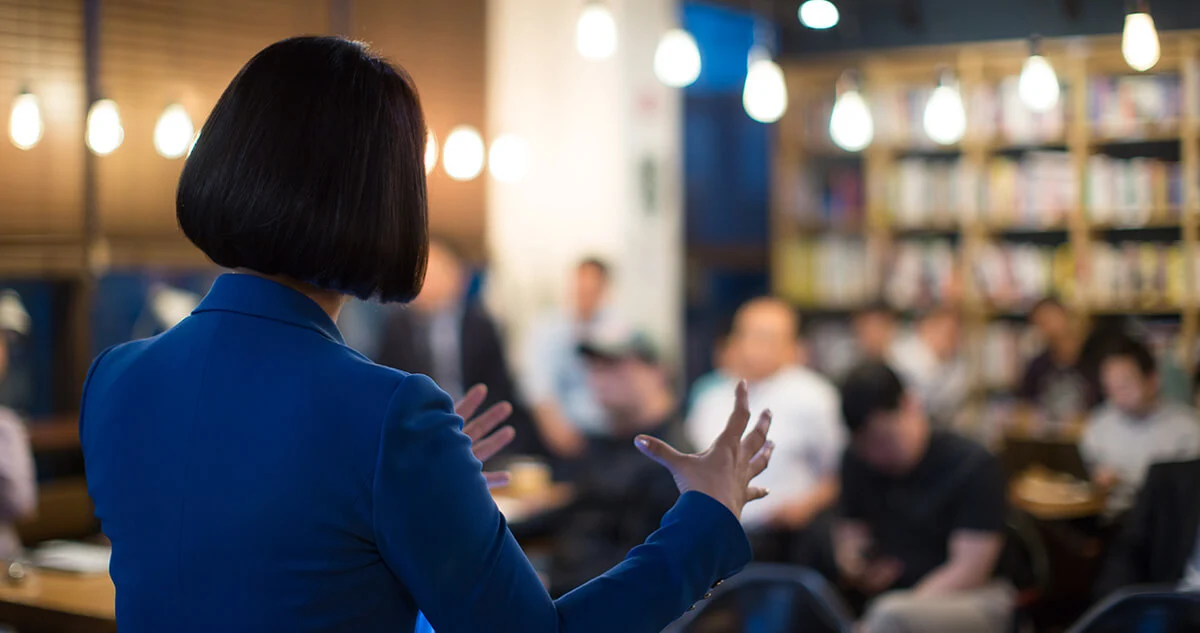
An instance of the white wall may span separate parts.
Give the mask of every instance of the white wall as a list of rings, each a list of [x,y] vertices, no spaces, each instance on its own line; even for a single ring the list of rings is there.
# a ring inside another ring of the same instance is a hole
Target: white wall
[[[581,58],[574,45],[575,23],[584,0],[488,0],[488,128],[492,135],[514,132],[527,139],[533,156],[530,172],[520,183],[490,182],[488,194],[488,243],[492,267],[488,299],[514,339],[519,339],[530,319],[562,301],[573,264],[581,257],[594,254],[609,259],[617,269],[616,306],[637,326],[651,335],[669,356],[678,351],[682,334],[682,284],[681,102],[679,92],[664,87],[653,77],[653,55],[659,34],[674,25],[678,15],[673,0],[609,0],[618,23],[619,43],[615,57],[597,62]],[[647,197],[645,170],[654,171]]]

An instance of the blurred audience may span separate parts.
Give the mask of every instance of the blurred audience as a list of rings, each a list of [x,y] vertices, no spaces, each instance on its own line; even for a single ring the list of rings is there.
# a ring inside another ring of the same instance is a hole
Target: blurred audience
[[[587,435],[603,436],[609,432],[605,411],[596,400],[588,381],[586,367],[579,350],[580,344],[589,340],[596,331],[611,327],[620,327],[621,321],[607,304],[611,278],[609,265],[598,258],[586,258],[575,267],[571,306],[544,316],[530,328],[523,350],[523,386],[527,401],[533,408],[534,419],[545,444],[555,456],[566,458],[576,457],[584,451]]]
[[[757,480],[772,492],[767,498],[746,506],[742,518],[758,560],[811,564],[828,547],[820,527],[825,513],[835,502],[838,489],[836,471],[845,433],[840,422],[837,391],[826,379],[811,370],[796,365],[798,328],[797,314],[785,302],[772,298],[759,298],[746,303],[737,312],[730,341],[741,378],[747,380],[753,420],[763,408],[774,413],[770,436],[775,445],[771,467]],[[688,440],[695,446],[708,446],[723,429],[733,402],[734,378],[725,384],[702,395],[689,415],[686,426]]]
[[[588,378],[598,403],[604,408],[608,427],[606,434],[590,436],[585,450],[573,466],[576,499],[556,539],[551,577],[554,595],[564,593],[621,562],[630,549],[642,543],[653,532],[679,495],[671,473],[637,451],[632,440],[641,433],[661,438],[679,448],[679,405],[653,347],[642,337],[631,332],[609,332],[581,346],[581,352],[587,360]]]
[[[736,367],[736,358],[735,349],[730,340],[730,327],[727,326],[718,334],[713,343],[711,359],[713,364],[712,370],[698,377],[692,384],[688,397],[687,410],[690,411],[704,394],[715,388],[726,385],[740,373]]]
[[[1127,586],[1150,584],[1177,586],[1180,591],[1200,591],[1200,502],[1200,460],[1154,464],[1148,471],[1143,488],[1108,556],[1103,573],[1097,584],[1098,599]]]
[[[385,320],[377,359],[379,363],[409,372],[428,375],[455,399],[461,399],[470,385],[483,384],[489,389],[483,408],[500,401],[512,402],[514,410],[508,422],[517,432],[517,439],[504,450],[507,455],[545,453],[528,411],[520,402],[497,327],[481,303],[467,298],[466,288],[468,273],[462,257],[450,242],[435,238],[430,244],[425,283],[418,297],[407,306],[397,306],[389,311]]]
[[[1084,340],[1084,331],[1072,313],[1055,298],[1046,298],[1037,303],[1030,312],[1029,319],[1044,344],[1044,349],[1029,362],[1025,369],[1016,395],[1041,417],[1054,422],[1075,422],[1081,420],[1098,401],[1099,385],[1089,382],[1086,376],[1097,374],[1094,370],[1081,370],[1079,363]]]
[[[852,324],[858,361],[886,361],[890,358],[897,331],[896,314],[886,303],[874,303],[855,313]]]
[[[1200,424],[1192,408],[1160,400],[1158,376],[1154,357],[1145,345],[1133,339],[1126,340],[1111,344],[1100,364],[1101,385],[1107,402],[1090,415],[1080,446],[1080,450],[1097,486],[1108,493],[1107,516],[1116,517],[1130,508],[1151,464],[1164,461],[1185,460],[1200,456]]]
[[[37,489],[33,458],[27,430],[16,412],[0,405],[0,560],[16,560],[22,557],[22,545],[14,525],[17,521],[30,515],[36,510]],[[8,350],[10,338],[28,334],[29,321],[15,294],[5,294],[0,300],[0,383],[7,374],[9,357]]]
[[[841,387],[842,413],[852,439],[841,464],[841,516],[835,532],[836,558],[842,582],[871,600],[859,630],[865,633],[910,633],[1005,632],[1011,625],[1012,585],[993,576],[1004,543],[1006,486],[999,463],[985,449],[960,436],[932,428],[920,400],[907,391],[899,376],[884,363],[870,361],[853,369]]]
[[[967,366],[960,356],[961,319],[957,311],[943,306],[923,315],[916,324],[914,333],[893,345],[890,362],[904,379],[911,393],[919,398],[932,422],[939,428],[951,428],[967,399],[970,378]]]

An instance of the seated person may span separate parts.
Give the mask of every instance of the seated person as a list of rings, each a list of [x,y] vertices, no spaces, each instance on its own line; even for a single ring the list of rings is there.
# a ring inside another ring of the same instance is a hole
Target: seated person
[[[1128,338],[1111,345],[1100,363],[1101,383],[1106,403],[1092,413],[1080,443],[1080,451],[1098,488],[1108,493],[1106,516],[1113,518],[1130,509],[1150,465],[1157,462],[1184,460],[1200,456],[1200,424],[1192,408],[1160,400],[1155,360],[1150,351],[1138,341]]]
[[[892,349],[888,361],[903,378],[913,394],[920,399],[927,414],[938,428],[952,428],[967,399],[969,384],[969,371],[959,352],[961,333],[961,318],[953,308],[938,308],[922,316],[916,324],[914,334],[896,342]]]
[[[679,494],[671,474],[637,450],[633,441],[638,434],[648,434],[673,443],[672,433],[678,433],[678,404],[651,346],[637,335],[618,335],[624,340],[595,340],[580,347],[587,362],[589,382],[599,404],[604,407],[609,426],[606,433],[589,436],[586,449],[573,466],[576,499],[557,536],[551,573],[552,593],[559,596],[621,562],[630,549],[642,543],[657,528],[664,514],[673,506]]]
[[[1097,598],[1102,598],[1121,588],[1136,585],[1156,584],[1176,586],[1180,591],[1200,591],[1200,502],[1200,459],[1186,462],[1161,463],[1151,466],[1133,509],[1127,516],[1120,534],[1111,548],[1102,574],[1096,586]]]
[[[846,434],[839,420],[838,392],[826,379],[811,370],[797,365],[798,319],[790,306],[774,298],[759,298],[742,305],[735,317],[731,340],[741,375],[700,398],[691,412],[685,428],[689,442],[695,446],[707,446],[719,435],[733,401],[733,380],[739,378],[747,380],[753,419],[763,409],[773,412],[772,440],[775,444],[772,465],[758,480],[772,493],[758,503],[748,506],[741,517],[755,552],[755,560],[813,565],[828,547],[818,524],[812,525],[836,502],[837,490],[836,469]]]
[[[16,412],[0,405],[0,560],[16,560],[23,556],[22,545],[14,525],[17,521],[30,515],[36,510],[37,496],[36,479],[32,452],[27,430]],[[0,294],[0,384],[4,380],[8,366],[8,338],[26,333],[29,326],[28,316],[18,302],[15,293]]]
[[[1010,584],[993,577],[1004,542],[1006,487],[998,461],[979,445],[947,431],[933,430],[919,400],[907,392],[897,373],[881,362],[867,362],[852,370],[841,387],[842,414],[852,439],[842,461],[841,517],[835,530],[836,559],[842,583],[871,599],[859,628],[864,633],[908,633],[1003,632],[1009,630],[1014,591]]]
[[[886,303],[879,302],[870,304],[855,314],[852,323],[857,354],[860,362],[871,361],[886,361],[891,353],[897,330],[896,314]]]
[[[1074,321],[1073,315],[1057,299],[1047,298],[1038,302],[1029,313],[1029,320],[1044,343],[1044,349],[1029,362],[1024,371],[1017,394],[1021,401],[1052,422],[1079,422],[1098,401],[1099,387],[1089,382],[1085,377],[1096,373],[1081,369],[1079,365],[1085,334]]]

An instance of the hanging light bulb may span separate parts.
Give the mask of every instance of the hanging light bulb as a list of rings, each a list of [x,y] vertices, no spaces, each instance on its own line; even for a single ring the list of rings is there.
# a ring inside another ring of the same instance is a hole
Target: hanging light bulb
[[[1040,54],[1040,39],[1035,35],[1030,42],[1030,55],[1024,63],[1018,83],[1018,94],[1027,107],[1034,112],[1047,112],[1056,106],[1059,100],[1060,88],[1057,76],[1052,66],[1047,59]]]
[[[13,102],[9,124],[9,133],[11,142],[19,149],[28,150],[37,145],[43,137],[44,125],[37,96],[27,91],[23,91]]]
[[[165,158],[172,159],[183,157],[188,151],[195,135],[195,131],[192,121],[185,108],[181,104],[175,103],[167,106],[160,116],[155,127],[153,140],[156,151]]]
[[[1160,57],[1160,42],[1153,19],[1149,12],[1147,4],[1144,0],[1139,0],[1134,10],[1126,15],[1122,40],[1122,53],[1125,60],[1132,69],[1141,72],[1147,71],[1156,65]]]
[[[941,145],[951,145],[961,140],[965,132],[966,124],[965,110],[957,82],[950,71],[946,70],[942,73],[939,83],[930,96],[925,109],[923,119],[924,128],[930,139]]]
[[[830,0],[807,0],[799,6],[798,16],[801,23],[810,29],[821,30],[832,28],[838,24],[840,16],[838,9]]]
[[[748,71],[743,93],[743,105],[746,112],[752,119],[764,123],[773,123],[779,120],[786,111],[788,103],[788,95],[784,76],[781,67],[771,59],[766,49],[760,46],[753,46],[748,57]]]
[[[459,126],[452,130],[445,142],[443,149],[443,165],[447,174],[455,180],[464,181],[474,179],[482,170],[485,158],[485,147],[481,135],[475,128],[468,126]]]
[[[488,168],[493,177],[500,182],[515,182],[521,180],[529,170],[531,159],[527,143],[520,137],[514,134],[504,134],[493,141],[488,157]]]
[[[857,79],[853,72],[848,71],[839,79],[837,89],[838,95],[830,117],[830,137],[836,145],[847,151],[858,152],[867,147],[873,139],[874,129],[870,109],[858,90]]]
[[[696,41],[688,31],[680,28],[675,28],[664,33],[659,42],[654,56],[654,72],[662,83],[670,87],[679,88],[685,87],[695,82],[701,72],[701,57]]]
[[[431,173],[437,163],[439,150],[437,138],[432,130],[428,130],[427,135],[425,153],[424,159],[425,163],[425,170],[427,175]]]
[[[110,154],[121,146],[124,139],[124,132],[121,122],[119,109],[115,101],[108,99],[101,99],[93,103],[89,110],[86,126],[86,143],[93,153],[103,156]]]
[[[593,0],[586,4],[579,17],[576,27],[576,43],[579,53],[585,58],[595,60],[604,59],[612,56],[616,52],[618,38],[616,22],[610,8],[605,3]]]

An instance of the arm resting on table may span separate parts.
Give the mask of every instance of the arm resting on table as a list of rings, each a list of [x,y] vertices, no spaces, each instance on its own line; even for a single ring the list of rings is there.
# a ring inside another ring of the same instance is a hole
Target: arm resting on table
[[[452,400],[424,376],[408,376],[395,391],[383,428],[373,494],[376,539],[384,560],[411,593],[418,606],[438,633],[523,633],[658,632],[704,595],[714,582],[734,573],[751,560],[749,546],[737,518],[716,500],[696,492],[685,493],[663,519],[661,527],[616,567],[556,601],[552,601],[492,500],[467,437],[461,433],[462,420],[454,414]]]
[[[927,596],[942,595],[977,588],[987,583],[992,576],[1004,542],[1004,537],[1001,533],[958,530],[951,534],[949,546],[949,560],[929,573],[916,585],[915,591],[918,595]]]

